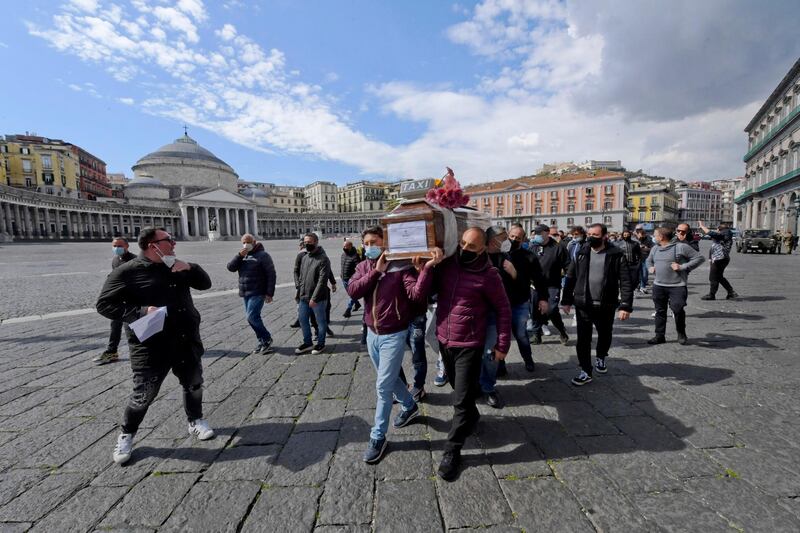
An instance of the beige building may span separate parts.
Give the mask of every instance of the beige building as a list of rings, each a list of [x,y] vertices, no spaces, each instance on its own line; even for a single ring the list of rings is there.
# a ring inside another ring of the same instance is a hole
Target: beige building
[[[238,185],[240,194],[248,198],[252,198],[256,199],[258,203],[276,212],[295,213],[304,213],[308,211],[305,195],[305,191],[304,187],[284,185],[276,185],[272,183],[260,182],[250,182],[239,180]]]
[[[721,212],[720,216],[721,222],[733,226],[735,222],[735,217],[736,207],[735,202],[736,190],[740,184],[743,178],[737,178],[733,179],[727,179],[715,180],[710,183],[713,187],[721,192]]]
[[[395,184],[362,180],[357,182],[350,183],[338,189],[338,211],[342,213],[384,211],[390,202],[397,199],[397,195],[399,191],[399,184]]]
[[[306,204],[309,212],[322,213],[334,213],[338,212],[338,188],[335,183],[324,181],[317,181],[305,187],[304,193],[305,193]]]
[[[57,196],[79,198],[80,164],[70,145],[64,141],[31,135],[7,135],[0,139],[0,156],[5,180],[1,183],[14,187],[24,188],[28,190]]]
[[[680,199],[679,195],[675,192],[676,184],[674,180],[665,178],[657,178],[645,176],[638,176],[629,180],[627,206],[629,213],[629,226],[642,224],[650,230],[662,224],[677,224],[678,218]]]

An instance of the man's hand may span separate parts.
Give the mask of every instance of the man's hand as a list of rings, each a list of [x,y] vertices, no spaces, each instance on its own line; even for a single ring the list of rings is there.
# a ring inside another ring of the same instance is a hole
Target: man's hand
[[[334,294],[336,292],[337,288],[337,284],[333,283],[332,285],[331,283],[331,290]]]
[[[507,353],[504,353],[495,348],[494,351],[494,360],[497,361],[502,361],[506,359]]]
[[[147,310],[147,314],[150,314],[157,311],[158,307],[152,306],[148,306]]]
[[[538,302],[538,307],[540,314],[545,315],[549,312],[549,303],[547,300],[543,300]]]
[[[505,272],[511,276],[511,278],[515,280],[517,277],[517,272],[514,266],[510,261],[504,259],[503,264],[503,268]]]
[[[388,262],[385,257],[385,252],[383,252],[379,257],[376,263],[376,265],[375,269],[379,272],[384,273],[387,271],[388,267]]]
[[[655,268],[653,265],[652,267],[648,267],[648,270],[650,274],[654,274],[655,272]]]
[[[314,300],[310,300],[309,303],[309,305],[311,308],[315,308],[318,304]]]
[[[187,263],[183,261],[177,259],[171,270],[173,272],[177,272],[186,271],[190,270],[191,266]]]
[[[436,247],[431,250],[432,258],[425,264],[425,268],[429,268],[434,266],[440,263],[444,258],[443,252],[440,248]]]
[[[681,266],[679,263],[675,262],[671,263],[671,265],[672,271],[679,271],[681,270]]]
[[[265,302],[268,303],[272,303],[273,301],[273,297],[271,296],[265,296]]]
[[[246,249],[242,248],[238,253],[238,254],[240,257],[244,257],[246,256],[248,252]]]
[[[563,311],[567,314],[570,314],[572,308],[571,305],[562,305],[561,307]]]
[[[620,321],[624,321],[628,319],[629,318],[631,313],[628,311],[620,310],[618,316],[618,317]]]

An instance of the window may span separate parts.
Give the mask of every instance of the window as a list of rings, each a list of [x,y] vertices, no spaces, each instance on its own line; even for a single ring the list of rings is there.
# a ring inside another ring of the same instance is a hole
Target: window
[[[574,203],[570,203],[567,207],[567,212],[570,213],[574,213],[575,211],[575,207]]]
[[[551,191],[550,196],[551,199],[558,199],[558,191]]]
[[[567,218],[567,225],[570,226],[574,226],[574,218]]]
[[[613,205],[611,201],[608,201],[604,202],[604,210],[608,211],[609,210],[613,209]]]
[[[54,175],[51,173],[44,173],[43,176],[43,180],[45,184],[52,185],[54,181]]]
[[[540,192],[536,192],[534,195],[535,200],[541,200],[541,194]]]
[[[604,193],[607,194],[614,194],[613,185],[606,185],[604,188]]]
[[[540,206],[536,206],[535,209],[535,215],[541,215],[542,213],[542,208]]]
[[[640,197],[639,200],[639,205],[640,207],[644,207],[646,203],[646,198],[644,197]]]
[[[610,216],[604,216],[603,221],[604,224],[608,226],[610,226],[612,223],[612,217]]]
[[[22,147],[21,149],[20,147],[20,153],[24,155],[30,155],[30,149],[26,147]]]
[[[29,188],[32,187],[32,183],[31,178],[27,177],[25,179],[25,186]]]
[[[588,196],[593,196],[593,187],[587,187],[585,190],[585,195]]]
[[[3,145],[1,146],[0,147],[0,152],[4,153],[8,153],[8,149],[7,145]]]
[[[587,201],[585,205],[585,210],[587,211],[591,211],[594,209],[594,205],[593,202],[589,201]]]
[[[658,212],[656,211],[652,211],[651,214],[651,221],[656,221],[657,219]]]
[[[554,202],[550,204],[550,212],[553,213],[557,213],[558,211],[558,204]]]
[[[31,162],[32,161],[25,159],[22,160],[23,172],[28,172],[28,173],[32,171],[32,167]]]
[[[575,189],[569,189],[567,192],[567,197],[570,198],[574,198],[575,196]]]
[[[585,224],[592,224],[592,217],[585,217]]]
[[[645,220],[645,212],[643,211],[639,211],[638,214],[638,221],[640,222],[644,222]]]

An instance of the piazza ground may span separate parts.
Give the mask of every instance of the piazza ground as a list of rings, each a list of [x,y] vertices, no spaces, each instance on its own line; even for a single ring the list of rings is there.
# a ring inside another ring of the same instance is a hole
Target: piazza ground
[[[0,531],[432,531],[480,529],[484,531],[800,531],[800,396],[798,256],[734,255],[728,276],[743,298],[733,301],[700,302],[707,287],[707,265],[692,274],[688,314],[689,347],[678,346],[671,323],[666,344],[654,347],[644,344],[652,334],[651,301],[637,296],[632,320],[616,327],[609,372],[580,390],[568,385],[576,370],[574,339],[564,348],[552,336],[534,350],[538,370],[527,375],[515,347],[509,356],[510,376],[498,384],[507,405],[502,411],[482,405],[478,433],[467,442],[464,472],[451,484],[434,476],[451,418],[448,389],[432,387],[434,354],[429,351],[428,395],[422,406],[424,415],[402,431],[389,430],[390,449],[380,464],[371,467],[361,461],[374,411],[374,370],[358,343],[361,311],[348,320],[341,317],[345,300],[340,291],[334,297],[331,349],[322,355],[293,356],[300,331],[286,327],[295,317],[292,287],[282,287],[263,314],[278,346],[275,355],[247,355],[255,340],[244,319],[241,300],[230,292],[237,279],[223,268],[237,248],[237,243],[178,243],[178,255],[200,263],[212,274],[214,295],[197,300],[205,346],[205,411],[218,436],[201,444],[188,438],[177,382],[170,376],[137,435],[132,462],[121,468],[110,461],[119,419],[131,387],[125,344],[122,362],[97,368],[90,361],[107,342],[108,321],[93,313],[18,321],[13,319],[91,307],[109,266],[108,244],[52,244],[0,246],[0,385]],[[266,243],[278,264],[280,285],[290,283],[296,242]],[[339,240],[324,241],[338,272]]]

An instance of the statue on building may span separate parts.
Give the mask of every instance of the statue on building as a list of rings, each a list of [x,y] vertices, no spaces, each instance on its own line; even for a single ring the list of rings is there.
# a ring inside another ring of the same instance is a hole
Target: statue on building
[[[216,217],[212,216],[210,219],[209,224],[209,230],[212,231],[216,231],[217,229],[217,221]]]

